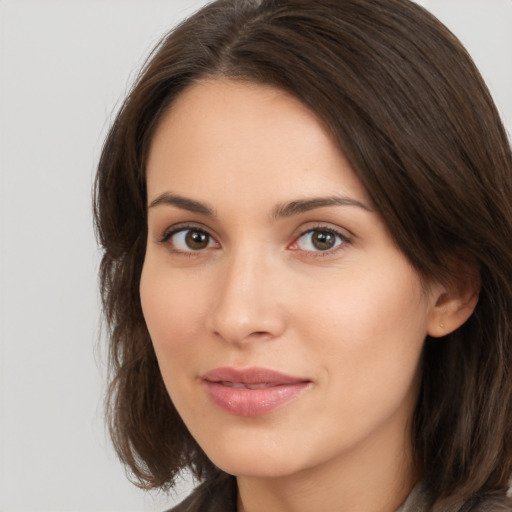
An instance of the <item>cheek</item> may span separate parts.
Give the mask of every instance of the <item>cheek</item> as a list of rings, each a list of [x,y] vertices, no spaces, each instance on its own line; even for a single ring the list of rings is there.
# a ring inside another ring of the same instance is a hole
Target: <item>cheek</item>
[[[425,338],[427,322],[427,305],[419,279],[405,266],[402,272],[397,271],[393,274],[368,271],[352,273],[341,277],[338,284],[334,279],[329,286],[310,287],[304,304],[300,306],[307,315],[309,326],[317,328],[317,337],[321,340],[329,340],[335,332],[347,347],[352,346],[360,348],[372,345],[382,345],[385,341],[401,343],[409,339]]]
[[[328,294],[328,307],[323,308],[314,300],[310,300],[312,307],[308,314],[309,322],[304,321],[305,339],[316,343],[310,353],[316,366],[320,371],[322,385],[318,390],[323,394],[318,400],[318,404],[329,404],[318,408],[317,414],[319,421],[323,418],[322,428],[331,445],[335,443],[352,443],[395,418],[402,418],[400,425],[411,416],[417,398],[419,369],[423,344],[426,333],[424,315],[426,308],[420,285],[398,274],[379,280],[376,272],[363,278],[354,274],[345,280],[345,287]],[[340,424],[343,428],[344,436],[340,435]],[[328,418],[321,410],[328,409]]]
[[[380,398],[383,383],[396,384],[399,395],[414,379],[426,334],[427,318],[427,302],[418,277],[406,264],[391,272],[382,272],[366,268],[364,273],[353,272],[343,280],[343,286],[319,289],[310,294],[308,301],[309,309],[303,319],[304,339],[315,340],[315,349],[312,353],[319,363],[325,366],[325,373],[328,379],[336,382],[338,387],[353,397],[369,396],[373,393]]]
[[[189,353],[194,346],[194,341],[199,339],[197,335],[204,309],[199,299],[205,294],[194,293],[195,287],[178,273],[169,272],[148,262],[144,264],[140,285],[140,295],[142,308],[144,316],[162,372],[166,372],[164,366],[177,363]],[[162,357],[166,354],[173,357]]]

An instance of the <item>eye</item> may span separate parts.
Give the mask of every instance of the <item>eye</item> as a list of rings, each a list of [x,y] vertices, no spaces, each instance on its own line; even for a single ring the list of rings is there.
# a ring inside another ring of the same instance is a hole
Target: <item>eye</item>
[[[332,229],[319,228],[306,231],[297,239],[292,248],[304,251],[326,252],[335,249],[343,244],[347,241],[346,237]]]
[[[213,237],[203,230],[196,228],[182,228],[166,234],[162,240],[163,243],[169,243],[173,249],[179,252],[183,252],[202,251],[202,250],[218,246]]]

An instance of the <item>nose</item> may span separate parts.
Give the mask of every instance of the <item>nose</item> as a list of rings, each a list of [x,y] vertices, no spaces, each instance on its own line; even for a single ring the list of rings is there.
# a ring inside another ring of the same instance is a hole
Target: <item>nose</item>
[[[209,327],[214,335],[231,344],[242,346],[248,342],[258,340],[263,341],[275,339],[283,333],[286,327],[286,321],[283,305],[280,301],[279,289],[282,278],[276,268],[262,257],[251,250],[241,250],[223,262],[222,270],[219,274],[219,288],[210,314]]]

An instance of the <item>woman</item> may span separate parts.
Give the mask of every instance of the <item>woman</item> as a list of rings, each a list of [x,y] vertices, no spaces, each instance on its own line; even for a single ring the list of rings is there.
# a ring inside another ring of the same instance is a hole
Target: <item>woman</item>
[[[512,510],[507,491],[512,466],[511,357],[512,268],[512,158],[507,137],[488,92],[473,63],[454,36],[422,8],[405,0],[219,0],[197,12],[163,40],[142,72],[109,133],[99,165],[96,188],[96,223],[104,253],[100,274],[106,318],[110,329],[112,377],[108,403],[111,432],[117,451],[138,484],[146,488],[170,488],[182,469],[189,468],[202,484],[177,510],[300,511],[463,511]]]

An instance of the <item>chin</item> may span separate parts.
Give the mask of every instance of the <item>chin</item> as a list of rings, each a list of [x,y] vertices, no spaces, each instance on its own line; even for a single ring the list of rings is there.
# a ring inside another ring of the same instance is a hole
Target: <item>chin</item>
[[[214,447],[206,446],[202,448],[214,464],[226,473],[236,476],[267,478],[274,478],[285,477],[296,473],[307,467],[309,458],[299,453],[295,450],[284,447],[266,446],[259,444],[248,443],[244,446],[234,443],[229,446],[218,444]]]
[[[259,456],[257,461],[253,458],[249,460],[241,458],[237,460],[228,460],[224,457],[221,461],[213,463],[223,471],[237,477],[266,478],[283,478],[297,473],[300,469],[293,467],[286,461],[276,461],[275,458],[268,458]]]

